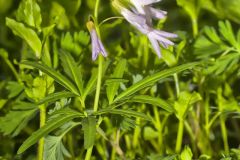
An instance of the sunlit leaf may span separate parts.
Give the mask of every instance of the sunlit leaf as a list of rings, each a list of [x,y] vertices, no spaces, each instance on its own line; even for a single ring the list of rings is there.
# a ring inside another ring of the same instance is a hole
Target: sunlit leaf
[[[35,0],[24,0],[23,2],[22,0],[17,11],[16,17],[18,21],[20,21],[24,22],[28,25],[35,28],[40,29],[42,20],[40,8],[38,4],[37,4]]]
[[[194,62],[196,63],[190,63],[182,65],[161,71],[145,78],[142,80],[141,80],[125,90],[116,97],[113,102],[114,102],[121,101],[119,100],[130,98],[128,97],[140,90],[147,87],[151,86],[158,81],[169,76],[173,75],[175,73],[181,72],[181,71],[192,68],[201,63]]]
[[[44,72],[54,79],[57,82],[63,86],[67,89],[73,92],[74,94],[79,95],[79,93],[74,84],[64,76],[61,74],[57,72],[53,69],[45,65],[39,63],[28,61],[23,61],[20,63],[26,65],[31,66]]]
[[[83,83],[82,79],[81,70],[77,65],[75,61],[71,55],[70,53],[63,51],[61,51],[60,53],[60,57],[62,62],[62,64],[66,74],[74,81],[77,86],[80,93],[83,94]]]
[[[41,54],[42,46],[42,44],[36,32],[30,28],[26,27],[23,23],[21,23],[9,18],[6,18],[6,25],[12,30],[14,34],[20,37],[26,41],[28,45],[32,48],[38,58],[40,58]]]

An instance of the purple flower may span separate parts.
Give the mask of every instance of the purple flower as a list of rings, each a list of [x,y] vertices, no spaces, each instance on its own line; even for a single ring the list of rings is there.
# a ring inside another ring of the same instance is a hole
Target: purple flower
[[[107,53],[101,41],[98,36],[93,22],[92,21],[88,21],[90,22],[87,22],[87,27],[90,33],[91,38],[92,50],[92,59],[94,62],[97,58],[100,52],[104,57],[107,57]]]
[[[146,14],[151,13],[151,16],[147,16],[149,15],[139,13],[133,9],[132,8],[133,12],[129,10],[122,6],[123,5],[118,2],[116,2],[115,1],[114,6],[118,8],[125,19],[142,33],[146,35],[151,43],[153,48],[157,54],[160,59],[161,57],[161,51],[159,45],[160,44],[164,47],[166,48],[171,45],[174,45],[174,43],[166,38],[175,38],[178,36],[175,34],[166,32],[154,29],[153,27],[152,29],[151,17],[158,18],[164,17],[165,12],[163,11],[159,12],[159,10],[152,8],[147,8],[151,12],[145,12]],[[151,2],[155,2],[158,0],[145,0],[147,1],[142,0],[141,2],[147,2],[142,4],[147,4]]]
[[[133,4],[137,11],[137,12],[135,10],[135,13],[139,12],[137,13],[139,13],[146,16],[147,20],[147,21],[152,18],[158,19],[162,19],[166,17],[167,12],[165,11],[161,11],[163,10],[156,9],[150,6],[151,4],[156,3],[162,1],[160,0],[130,0],[132,4]]]

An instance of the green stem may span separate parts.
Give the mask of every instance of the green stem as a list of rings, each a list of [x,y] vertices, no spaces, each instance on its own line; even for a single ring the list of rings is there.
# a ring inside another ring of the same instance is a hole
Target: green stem
[[[192,18],[192,25],[193,31],[193,35],[195,38],[198,34],[198,22],[197,18]]]
[[[100,1],[101,0],[96,0],[94,12],[94,16],[97,24],[98,21],[98,12]]]
[[[228,139],[227,135],[227,131],[225,123],[225,120],[223,116],[221,114],[220,118],[220,122],[222,135],[224,146],[224,148],[225,152],[229,153]]]
[[[103,63],[103,58],[100,53],[99,57],[98,72],[98,77],[97,81],[96,92],[94,101],[94,105],[93,109],[95,113],[98,109],[98,105],[100,93],[102,77]],[[98,12],[100,1],[101,0],[96,0],[95,9],[94,9],[95,25],[96,29],[100,37],[100,35],[98,23]],[[92,153],[93,146],[88,149],[87,148],[87,152],[85,156],[85,160],[90,160]]]
[[[46,121],[46,109],[45,105],[41,105],[39,106],[40,112],[40,128],[44,126]],[[43,137],[39,140],[38,149],[38,153],[37,157],[39,157],[36,159],[40,160],[43,160],[44,144],[44,137]]]
[[[206,98],[204,106],[205,114],[204,112],[205,116],[205,125],[206,127],[207,126],[206,128],[205,126],[206,131],[207,138],[209,138],[210,128],[208,126],[209,126],[209,95],[207,92],[206,97]]]
[[[184,127],[184,120],[179,120],[179,124],[177,136],[177,139],[175,151],[178,153],[181,151],[182,142]]]
[[[87,152],[85,156],[85,160],[90,160],[91,158],[93,146],[91,147],[88,149],[87,148]]]
[[[174,76],[175,85],[177,97],[179,96],[180,92],[179,81],[177,73],[174,73],[173,77]]]
[[[158,109],[155,105],[154,108],[154,115],[156,123],[154,124],[156,129],[157,129],[158,133],[158,146],[160,147],[158,147],[160,151],[160,153],[163,153],[163,141],[162,128],[162,124],[160,118],[159,111],[158,113]]]
[[[98,72],[97,86],[96,91],[94,103],[94,111],[95,113],[98,109],[98,105],[100,93],[102,78],[103,64],[103,58],[100,53],[99,57]]]
[[[4,59],[6,63],[9,67],[13,73],[13,74],[19,83],[22,84],[22,83],[20,79],[16,70],[13,65],[9,60],[4,58]]]

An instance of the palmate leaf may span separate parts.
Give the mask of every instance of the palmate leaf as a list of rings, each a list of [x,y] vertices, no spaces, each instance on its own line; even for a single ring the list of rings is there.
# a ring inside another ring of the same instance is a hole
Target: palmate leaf
[[[136,117],[143,118],[143,119],[151,121],[151,119],[147,116],[144,114],[140,112],[132,111],[134,110],[121,109],[105,108],[106,109],[102,109],[96,112],[95,115],[111,114],[117,114],[122,116],[131,117]]]
[[[142,80],[141,80],[134,84],[130,87],[125,90],[121,93],[114,99],[113,103],[115,103],[124,99],[128,99],[129,97],[130,96],[140,90],[149,86],[151,86],[158,81],[174,74],[175,73],[177,73],[193,67],[200,64],[199,62],[195,62],[191,63],[185,64],[179,66],[164,70],[147,77]]]
[[[57,82],[64,87],[69,90],[73,93],[77,95],[79,95],[79,93],[76,87],[71,81],[61,74],[57,72],[53,69],[47,66],[36,62],[27,61],[23,61],[20,63],[26,65],[31,66],[42,71],[51,77]]]
[[[50,136],[50,135],[45,137],[44,142],[44,159],[51,160],[62,160],[66,159],[63,157],[67,157],[70,158],[71,156],[67,149],[64,146],[62,139],[66,133],[67,133],[73,128],[76,126],[82,124],[78,122],[78,123],[70,121],[71,122],[69,122],[63,126],[62,125],[61,129],[57,131],[61,133],[58,134],[58,136]]]
[[[44,140],[45,143],[44,148],[44,152],[45,150],[44,155],[45,159],[50,160],[64,160],[64,156],[68,157],[69,159],[71,156],[70,154],[64,146],[62,142],[62,137],[60,136],[47,136]]]
[[[106,91],[109,102],[109,104],[111,104],[114,98],[114,96],[115,96],[120,84],[120,82],[115,82],[111,83],[111,84],[107,86]],[[126,68],[127,61],[124,59],[125,60],[120,60],[120,61],[117,65],[112,76],[110,77],[113,78],[122,78],[124,71]]]
[[[37,142],[40,138],[45,136],[52,131],[57,128],[70,121],[75,118],[80,118],[84,117],[84,115],[70,109],[66,110],[62,109],[62,112],[61,112],[56,111],[53,118],[45,124],[46,125],[36,131],[26,140],[24,142],[19,148],[17,153],[20,154],[22,153],[31,146]],[[61,116],[58,116],[59,114]],[[57,113],[58,115],[56,115]]]
[[[42,44],[36,32],[30,28],[26,27],[23,23],[21,23],[9,18],[6,18],[6,25],[12,30],[14,34],[20,37],[26,41],[28,45],[32,48],[38,58],[40,58],[41,54],[42,46]]]
[[[83,94],[83,84],[81,72],[80,68],[78,67],[75,61],[71,55],[71,54],[65,51],[60,51],[60,58],[62,62],[62,65],[66,74],[75,82],[81,95]]]
[[[165,110],[171,113],[175,111],[174,110],[173,106],[164,100],[160,98],[156,97],[149,96],[145,95],[137,95],[127,101],[132,102],[145,103],[160,107]]]
[[[55,101],[60,99],[63,98],[75,97],[76,95],[71,92],[65,91],[61,91],[63,92],[58,92],[47,95],[45,98],[41,99],[38,103],[38,105],[42,104],[55,102]]]
[[[96,118],[91,116],[89,116],[85,118],[82,121],[82,125],[84,133],[84,148],[87,149],[93,146],[94,144],[96,132]]]
[[[6,135],[12,134],[12,136],[14,136],[18,135],[20,131],[24,128],[31,119],[37,112],[38,108],[36,104],[24,102],[17,102],[17,103],[13,105],[13,110],[12,110],[5,115],[4,117],[0,117],[0,131],[4,133]]]

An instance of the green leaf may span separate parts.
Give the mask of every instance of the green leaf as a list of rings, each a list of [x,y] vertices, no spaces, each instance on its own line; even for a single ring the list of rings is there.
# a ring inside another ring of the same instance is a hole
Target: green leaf
[[[143,137],[145,140],[151,140],[157,138],[159,135],[159,133],[151,127],[150,126],[146,126],[145,128],[144,126]]]
[[[79,93],[74,84],[64,76],[61,74],[57,72],[53,69],[45,65],[39,63],[28,61],[23,61],[20,63],[26,65],[31,66],[42,71],[51,77],[57,82],[67,89],[71,91],[73,93],[77,95],[79,95]]]
[[[8,53],[5,49],[1,48],[0,49],[0,56],[4,59],[8,59]]]
[[[97,78],[97,69],[93,69],[92,72],[91,77],[86,86],[84,90],[83,97],[82,95],[83,99],[85,99],[87,95],[91,93],[94,89],[96,84]]]
[[[89,44],[90,38],[89,34],[88,33],[84,31],[79,31],[81,32],[75,32],[74,35],[74,41],[78,42],[79,43],[84,46],[87,46]]]
[[[67,149],[65,147],[62,141],[63,138],[70,130],[78,125],[82,124],[78,122],[78,123],[70,121],[71,122],[69,122],[61,127],[62,128],[55,133],[59,136],[46,136],[44,140],[44,159],[51,160],[63,160],[66,158],[64,157],[70,158],[71,156]]]
[[[4,117],[0,117],[0,131],[7,135],[12,134],[10,135],[15,136],[19,134],[19,133],[27,124],[33,117],[36,113],[38,108],[37,107],[35,104],[31,103],[21,102],[19,102],[15,104],[14,105],[13,109],[15,110],[12,110],[5,115]]]
[[[42,21],[41,15],[41,11],[39,6],[36,2],[35,0],[24,0],[23,2],[22,0],[17,11],[16,17],[18,21],[20,21],[24,22],[30,26],[35,28],[39,29],[42,27],[40,26]]]
[[[22,153],[31,146],[37,142],[40,138],[45,136],[52,131],[57,128],[70,121],[75,118],[83,117],[84,115],[81,116],[80,113],[79,113],[75,111],[70,111],[66,113],[65,114],[65,110],[63,108],[63,113],[60,113],[56,111],[56,115],[55,113],[54,116],[56,118],[53,118],[49,121],[41,128],[36,131],[28,138],[24,142],[20,147],[18,150],[17,154],[21,154]],[[57,113],[63,115],[58,116]]]
[[[136,117],[143,118],[143,119],[151,121],[151,119],[147,116],[144,114],[140,112],[138,112],[131,110],[121,109],[105,108],[106,109],[102,109],[95,113],[95,115],[110,114],[117,114],[123,116],[132,117]]]
[[[187,69],[192,68],[201,63],[195,62],[191,63],[185,64],[179,66],[164,70],[147,77],[142,80],[139,81],[131,86],[121,93],[115,98],[113,102],[115,103],[122,100],[122,99],[126,99],[133,94],[140,90],[149,86],[151,86],[158,81],[174,74],[175,73],[177,73]]]
[[[65,156],[69,158],[72,156],[70,154],[64,146],[62,142],[62,136],[47,136],[44,140],[45,144],[44,142],[44,155],[45,159],[52,160],[62,160],[66,159],[63,157]]]
[[[9,91],[8,98],[12,98],[17,96],[18,95],[23,91],[24,87],[20,84],[19,83],[14,81],[11,81],[7,83],[6,89]]]
[[[127,101],[132,102],[145,103],[160,107],[165,110],[171,113],[175,111],[174,110],[173,106],[164,100],[160,98],[156,97],[149,96],[145,95],[137,95]]]
[[[85,99],[87,95],[91,93],[93,90],[94,92],[94,90],[96,86],[97,76],[98,71],[95,67],[92,71],[91,77],[86,86],[84,90],[83,97],[82,95],[83,99]],[[103,70],[102,74],[103,73],[102,75],[104,76],[106,71],[108,67],[110,62],[109,61],[105,61],[104,65],[103,66]]]
[[[111,83],[111,85],[108,85],[106,89],[107,96],[109,101],[109,103],[110,105],[113,101],[114,97],[116,94],[118,90],[120,83],[118,82],[114,82],[116,83]],[[120,61],[117,65],[112,76],[110,77],[113,78],[122,78],[124,73],[124,71],[126,68],[127,61],[124,59],[125,60],[120,60]]]
[[[217,0],[215,5],[218,11],[217,14],[217,16],[221,16],[223,20],[227,18],[234,21],[235,22],[239,24],[240,24],[240,10],[237,9],[235,9],[240,7],[240,0]]]
[[[82,96],[83,92],[83,84],[81,72],[80,68],[78,67],[75,61],[71,55],[71,54],[67,52],[62,51],[60,52],[60,56],[62,63],[62,65],[66,74],[74,81],[77,86],[79,91],[81,94]]]
[[[202,0],[177,0],[177,4],[182,7],[183,7],[185,11],[186,11],[191,18],[192,19],[196,20],[198,16],[200,10],[200,6],[202,6],[198,3]]]
[[[60,99],[63,98],[75,97],[76,95],[71,92],[65,91],[61,91],[63,92],[58,92],[47,95],[47,96],[39,101],[38,104],[39,105],[47,103],[50,103],[55,102],[55,101]]]
[[[21,23],[9,18],[6,18],[6,25],[12,30],[14,34],[20,37],[26,41],[28,45],[32,48],[38,58],[42,57],[41,56],[42,45],[40,40],[38,36],[35,31],[27,27],[22,23]]]
[[[185,146],[183,151],[181,152],[180,156],[180,160],[192,160],[193,155],[191,149],[187,146]]]
[[[174,106],[174,110],[175,108],[176,113],[175,113],[178,119],[183,121],[186,116],[188,112],[192,105],[198,101],[200,101],[202,99],[200,94],[196,92],[191,93],[184,91],[185,92],[181,92],[179,96],[178,101],[175,101]]]
[[[82,125],[84,133],[84,148],[87,149],[93,146],[94,144],[96,132],[96,118],[91,116],[87,117],[82,120]]]
[[[6,99],[0,99],[0,111],[2,109],[5,104],[6,104],[8,100]]]
[[[76,42],[74,40],[72,36],[68,31],[65,35],[62,35],[61,40],[61,47],[66,50],[70,52],[72,52],[76,55],[79,55],[82,51],[82,47]]]
[[[230,44],[236,48],[238,48],[239,45],[237,41],[236,40],[235,36],[234,35],[234,31],[233,33],[232,27],[229,21],[226,21],[225,23],[221,21],[219,23],[219,30],[222,35]]]

